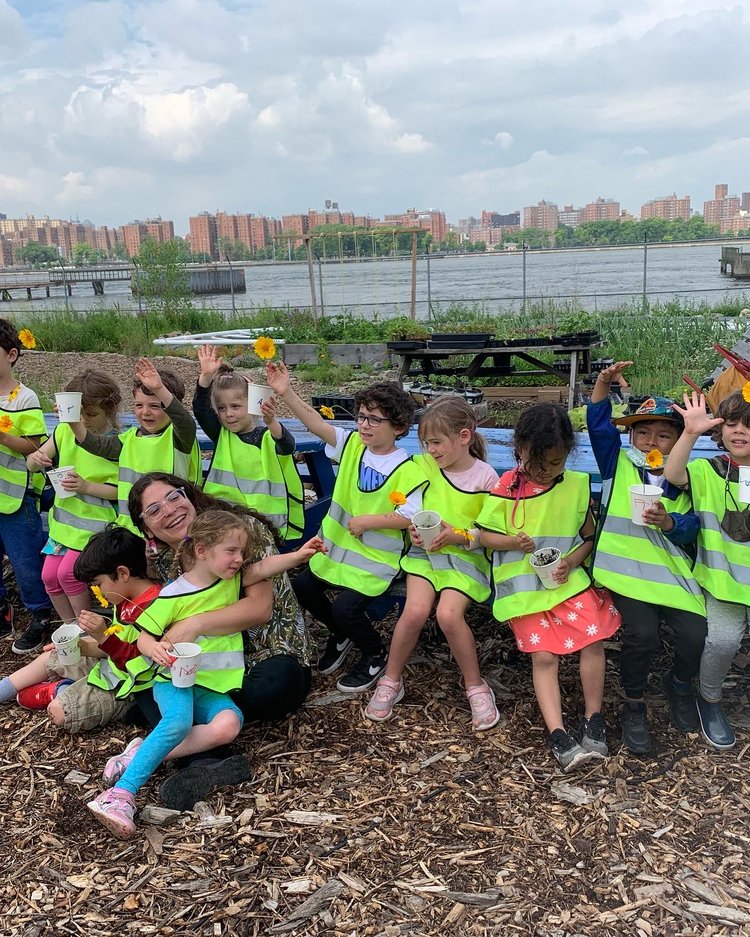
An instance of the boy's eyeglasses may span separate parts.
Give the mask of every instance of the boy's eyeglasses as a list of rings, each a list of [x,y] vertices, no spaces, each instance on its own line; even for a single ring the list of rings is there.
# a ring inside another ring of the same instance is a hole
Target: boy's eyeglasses
[[[367,423],[371,428],[376,428],[385,422],[391,422],[387,418],[383,418],[362,413],[358,413],[356,417],[356,421],[357,425]]]
[[[170,492],[163,500],[153,503],[146,508],[141,515],[141,518],[145,520],[154,520],[158,519],[163,515],[165,506],[168,505],[173,506],[177,504],[181,501],[188,499],[184,488],[177,488]]]

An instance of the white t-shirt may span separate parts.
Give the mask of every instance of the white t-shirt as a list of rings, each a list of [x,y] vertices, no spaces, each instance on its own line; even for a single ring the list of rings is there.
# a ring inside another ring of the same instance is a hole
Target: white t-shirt
[[[166,597],[190,594],[199,591],[204,587],[192,584],[183,574],[163,587],[160,592],[160,597]]]
[[[484,461],[476,459],[473,465],[468,469],[462,472],[456,472],[444,471],[445,476],[454,486],[464,491],[492,491],[499,482],[499,475],[493,467]]]
[[[8,399],[11,392],[7,394],[0,394],[0,407],[5,410],[10,411],[18,411],[33,408],[40,408],[40,404],[36,393],[30,388],[20,383],[20,387],[17,395],[12,401]]]
[[[384,455],[375,454],[366,448],[361,461],[359,483],[360,490],[367,492],[380,488],[397,467],[410,457],[405,450],[398,448]],[[333,461],[340,462],[345,445],[352,432],[335,426],[336,442],[334,446],[326,445],[325,454]],[[422,493],[421,489],[408,495],[405,504],[395,508],[395,512],[410,520],[415,513],[422,510]]]

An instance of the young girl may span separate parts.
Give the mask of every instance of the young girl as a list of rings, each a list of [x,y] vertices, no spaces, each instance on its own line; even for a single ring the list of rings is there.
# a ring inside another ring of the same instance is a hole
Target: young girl
[[[475,730],[490,729],[500,720],[493,692],[481,677],[474,638],[464,616],[470,601],[483,602],[490,595],[489,562],[479,542],[478,531],[472,529],[484,503],[486,495],[498,482],[498,475],[486,461],[486,447],[483,439],[476,431],[476,421],[471,407],[459,398],[445,398],[430,407],[420,421],[419,436],[427,455],[415,457],[430,482],[423,499],[424,510],[432,510],[441,515],[441,530],[427,551],[414,525],[409,530],[413,546],[400,565],[407,574],[407,595],[405,608],[397,624],[391,641],[386,670],[365,710],[368,719],[382,721],[391,717],[394,705],[404,696],[403,670],[438,595],[436,616],[462,674]]]
[[[665,468],[666,479],[679,487],[688,488],[700,520],[697,560],[694,569],[695,578],[704,590],[707,616],[707,635],[699,672],[699,692],[695,698],[703,735],[712,746],[720,750],[732,748],[736,742],[735,734],[721,707],[722,686],[748,625],[750,600],[750,406],[750,385],[749,381],[742,390],[732,393],[719,404],[715,418],[708,417],[704,395],[684,396],[685,408],[674,406],[684,419],[684,431],[672,450]],[[727,454],[708,459],[697,459],[687,464],[690,453],[698,437],[710,429],[714,440]]]
[[[245,671],[242,633],[197,638],[203,651],[194,687],[175,687],[171,682],[170,666],[176,658],[167,631],[173,623],[199,613],[223,608],[238,600],[242,588],[298,565],[323,546],[316,537],[294,553],[266,557],[248,567],[251,556],[259,551],[247,523],[226,511],[209,511],[196,518],[177,553],[175,566],[186,571],[163,589],[160,595],[138,619],[138,646],[143,656],[126,663],[130,677],[117,692],[118,699],[151,685],[162,719],[145,741],[133,739],[121,754],[109,759],[103,775],[110,787],[87,805],[99,821],[120,839],[134,834],[135,795],[163,760],[182,757],[232,742],[244,723],[242,714],[228,694],[240,688]]]
[[[605,724],[601,713],[605,671],[604,640],[616,632],[621,619],[606,590],[594,590],[582,564],[593,548],[594,525],[590,509],[590,480],[584,472],[565,471],[566,459],[576,443],[571,422],[560,404],[539,404],[524,411],[516,425],[514,441],[518,468],[504,473],[477,520],[481,543],[494,551],[492,559],[494,596],[493,615],[500,621],[508,620],[520,650],[531,653],[535,694],[549,733],[547,745],[565,772],[588,760],[608,754]],[[578,740],[564,729],[558,676],[559,656],[580,652],[580,674],[585,706]],[[557,587],[546,590],[529,563],[529,554],[544,548],[557,548],[563,558],[554,575]]]
[[[277,419],[273,402],[264,403],[262,407],[264,426],[256,426],[256,417],[248,413],[248,384],[243,376],[232,371],[218,355],[213,345],[205,345],[199,349],[200,374],[193,400],[193,409],[196,420],[209,438],[215,443],[214,452],[204,486],[205,493],[254,508],[270,518],[279,530],[282,538],[293,540],[300,536],[304,528],[304,504],[302,483],[293,458],[295,443],[293,436]]]
[[[62,488],[75,494],[64,498],[56,495],[49,516],[49,538],[43,550],[44,560],[42,575],[44,586],[62,623],[74,623],[80,611],[89,608],[88,586],[76,579],[73,572],[75,562],[93,534],[100,532],[117,516],[116,504],[118,464],[87,452],[77,444],[71,424],[59,422],[53,434],[38,450],[27,457],[27,466],[31,472],[40,472],[55,465],[76,467],[62,482]],[[88,431],[101,435],[115,435],[119,430],[117,411],[122,399],[118,385],[105,373],[95,370],[86,370],[72,379],[65,387],[65,391],[82,393],[82,422]]]

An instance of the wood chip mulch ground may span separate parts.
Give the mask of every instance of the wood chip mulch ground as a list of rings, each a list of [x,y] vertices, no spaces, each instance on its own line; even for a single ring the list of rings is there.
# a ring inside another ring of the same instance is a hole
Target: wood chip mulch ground
[[[333,677],[316,679],[307,707],[279,725],[248,725],[238,744],[255,769],[251,782],[213,794],[207,803],[160,826],[139,821],[138,836],[124,844],[108,837],[83,805],[100,790],[99,776],[106,759],[137,733],[123,724],[75,738],[52,729],[43,713],[30,713],[10,704],[0,707],[0,824],[3,856],[0,883],[0,933],[22,937],[49,935],[332,935],[336,937],[458,935],[532,935],[540,937],[750,934],[749,787],[748,657],[740,654],[727,688],[727,707],[740,732],[735,750],[716,753],[698,735],[682,736],[671,727],[655,673],[650,702],[657,751],[641,758],[621,752],[617,732],[617,644],[610,644],[606,715],[611,728],[612,757],[575,775],[561,775],[546,753],[531,684],[529,659],[515,650],[508,633],[479,608],[472,616],[485,675],[495,689],[504,716],[499,727],[480,736],[471,732],[465,698],[445,644],[433,635],[419,644],[406,676],[407,694],[390,722],[376,726],[363,719],[360,700],[341,699]],[[575,661],[566,661],[560,672],[568,713],[573,717],[580,702]],[[157,788],[169,769],[164,768],[138,798],[140,806],[158,807]],[[7,639],[0,642],[0,666],[5,674],[20,664]]]

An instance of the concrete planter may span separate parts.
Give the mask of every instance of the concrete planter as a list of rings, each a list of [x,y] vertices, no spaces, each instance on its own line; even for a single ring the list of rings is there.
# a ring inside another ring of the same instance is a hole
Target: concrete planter
[[[346,344],[330,343],[327,347],[332,362],[336,364],[356,366],[361,364],[390,363],[389,351],[384,343],[360,344]],[[318,363],[319,346],[315,344],[300,344],[288,343],[280,347],[285,363],[289,366]]]

